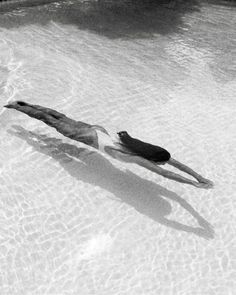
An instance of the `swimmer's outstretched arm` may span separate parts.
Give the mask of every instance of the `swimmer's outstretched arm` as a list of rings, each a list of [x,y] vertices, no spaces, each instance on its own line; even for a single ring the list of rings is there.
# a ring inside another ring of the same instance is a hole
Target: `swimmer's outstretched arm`
[[[152,171],[164,177],[175,181],[192,185],[199,188],[210,188],[207,183],[199,182],[189,179],[183,176],[167,170],[162,168],[155,164],[144,159],[142,159],[138,161],[138,163],[139,165],[144,167],[151,171]]]
[[[134,163],[139,165],[166,178],[179,182],[189,184],[199,188],[210,188],[210,187],[207,183],[199,182],[194,181],[183,176],[170,171],[164,169],[145,159],[141,157],[124,153],[117,150],[113,150],[108,154],[112,155],[115,158],[128,163]]]
[[[205,183],[210,185],[213,186],[213,183],[209,180],[206,179],[197,173],[186,165],[185,165],[180,162],[176,160],[171,157],[167,163],[184,172],[187,173],[192,176],[196,179],[201,183]]]

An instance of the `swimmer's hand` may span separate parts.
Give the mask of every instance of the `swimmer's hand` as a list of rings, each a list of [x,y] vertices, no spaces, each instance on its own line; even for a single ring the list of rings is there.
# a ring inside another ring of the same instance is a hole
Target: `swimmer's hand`
[[[200,188],[206,189],[210,189],[214,187],[214,183],[212,181],[205,179],[203,179],[199,182],[195,182],[195,181],[192,183],[195,187]]]

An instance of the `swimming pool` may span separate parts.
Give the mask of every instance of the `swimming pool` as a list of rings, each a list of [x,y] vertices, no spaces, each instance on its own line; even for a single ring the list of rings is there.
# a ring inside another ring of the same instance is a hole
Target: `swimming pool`
[[[7,9],[0,5],[0,104],[1,108],[0,125],[1,138],[0,147],[0,213],[0,294],[122,294],[225,295],[232,294],[236,286],[235,225],[236,155],[235,55],[233,51],[236,46],[236,10],[233,2],[211,1],[164,1],[160,3],[140,1],[61,1],[47,4]],[[76,119],[95,124],[100,124],[112,131],[127,130],[132,135],[167,148],[175,158],[188,165],[215,183],[214,190],[202,190],[165,179],[136,166],[120,163],[62,136],[42,123],[12,110],[3,110],[2,106],[13,100],[21,100],[54,108]]]

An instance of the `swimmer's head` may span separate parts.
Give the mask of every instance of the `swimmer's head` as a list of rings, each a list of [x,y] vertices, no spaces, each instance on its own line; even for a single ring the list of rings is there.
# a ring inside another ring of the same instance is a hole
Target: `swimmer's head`
[[[127,131],[121,131],[117,133],[120,138],[122,139],[126,137],[129,137],[129,133],[128,135]]]

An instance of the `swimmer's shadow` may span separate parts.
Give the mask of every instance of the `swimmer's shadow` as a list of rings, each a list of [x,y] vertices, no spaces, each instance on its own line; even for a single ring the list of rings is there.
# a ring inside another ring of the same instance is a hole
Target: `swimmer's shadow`
[[[36,150],[57,160],[61,165],[69,174],[77,179],[103,188],[114,194],[117,198],[133,207],[139,212],[166,226],[179,230],[195,234],[206,239],[210,239],[214,238],[214,231],[209,223],[186,201],[175,193],[159,185],[138,176],[130,171],[121,171],[113,165],[104,157],[97,152],[90,151],[85,148],[79,148],[74,145],[62,142],[62,140],[35,133],[27,130],[19,126],[13,126],[15,130],[9,130],[8,132],[24,140]],[[166,199],[176,202],[193,216],[200,226],[196,227],[186,225],[174,220],[167,219],[166,215],[170,214],[172,208],[170,203]]]

